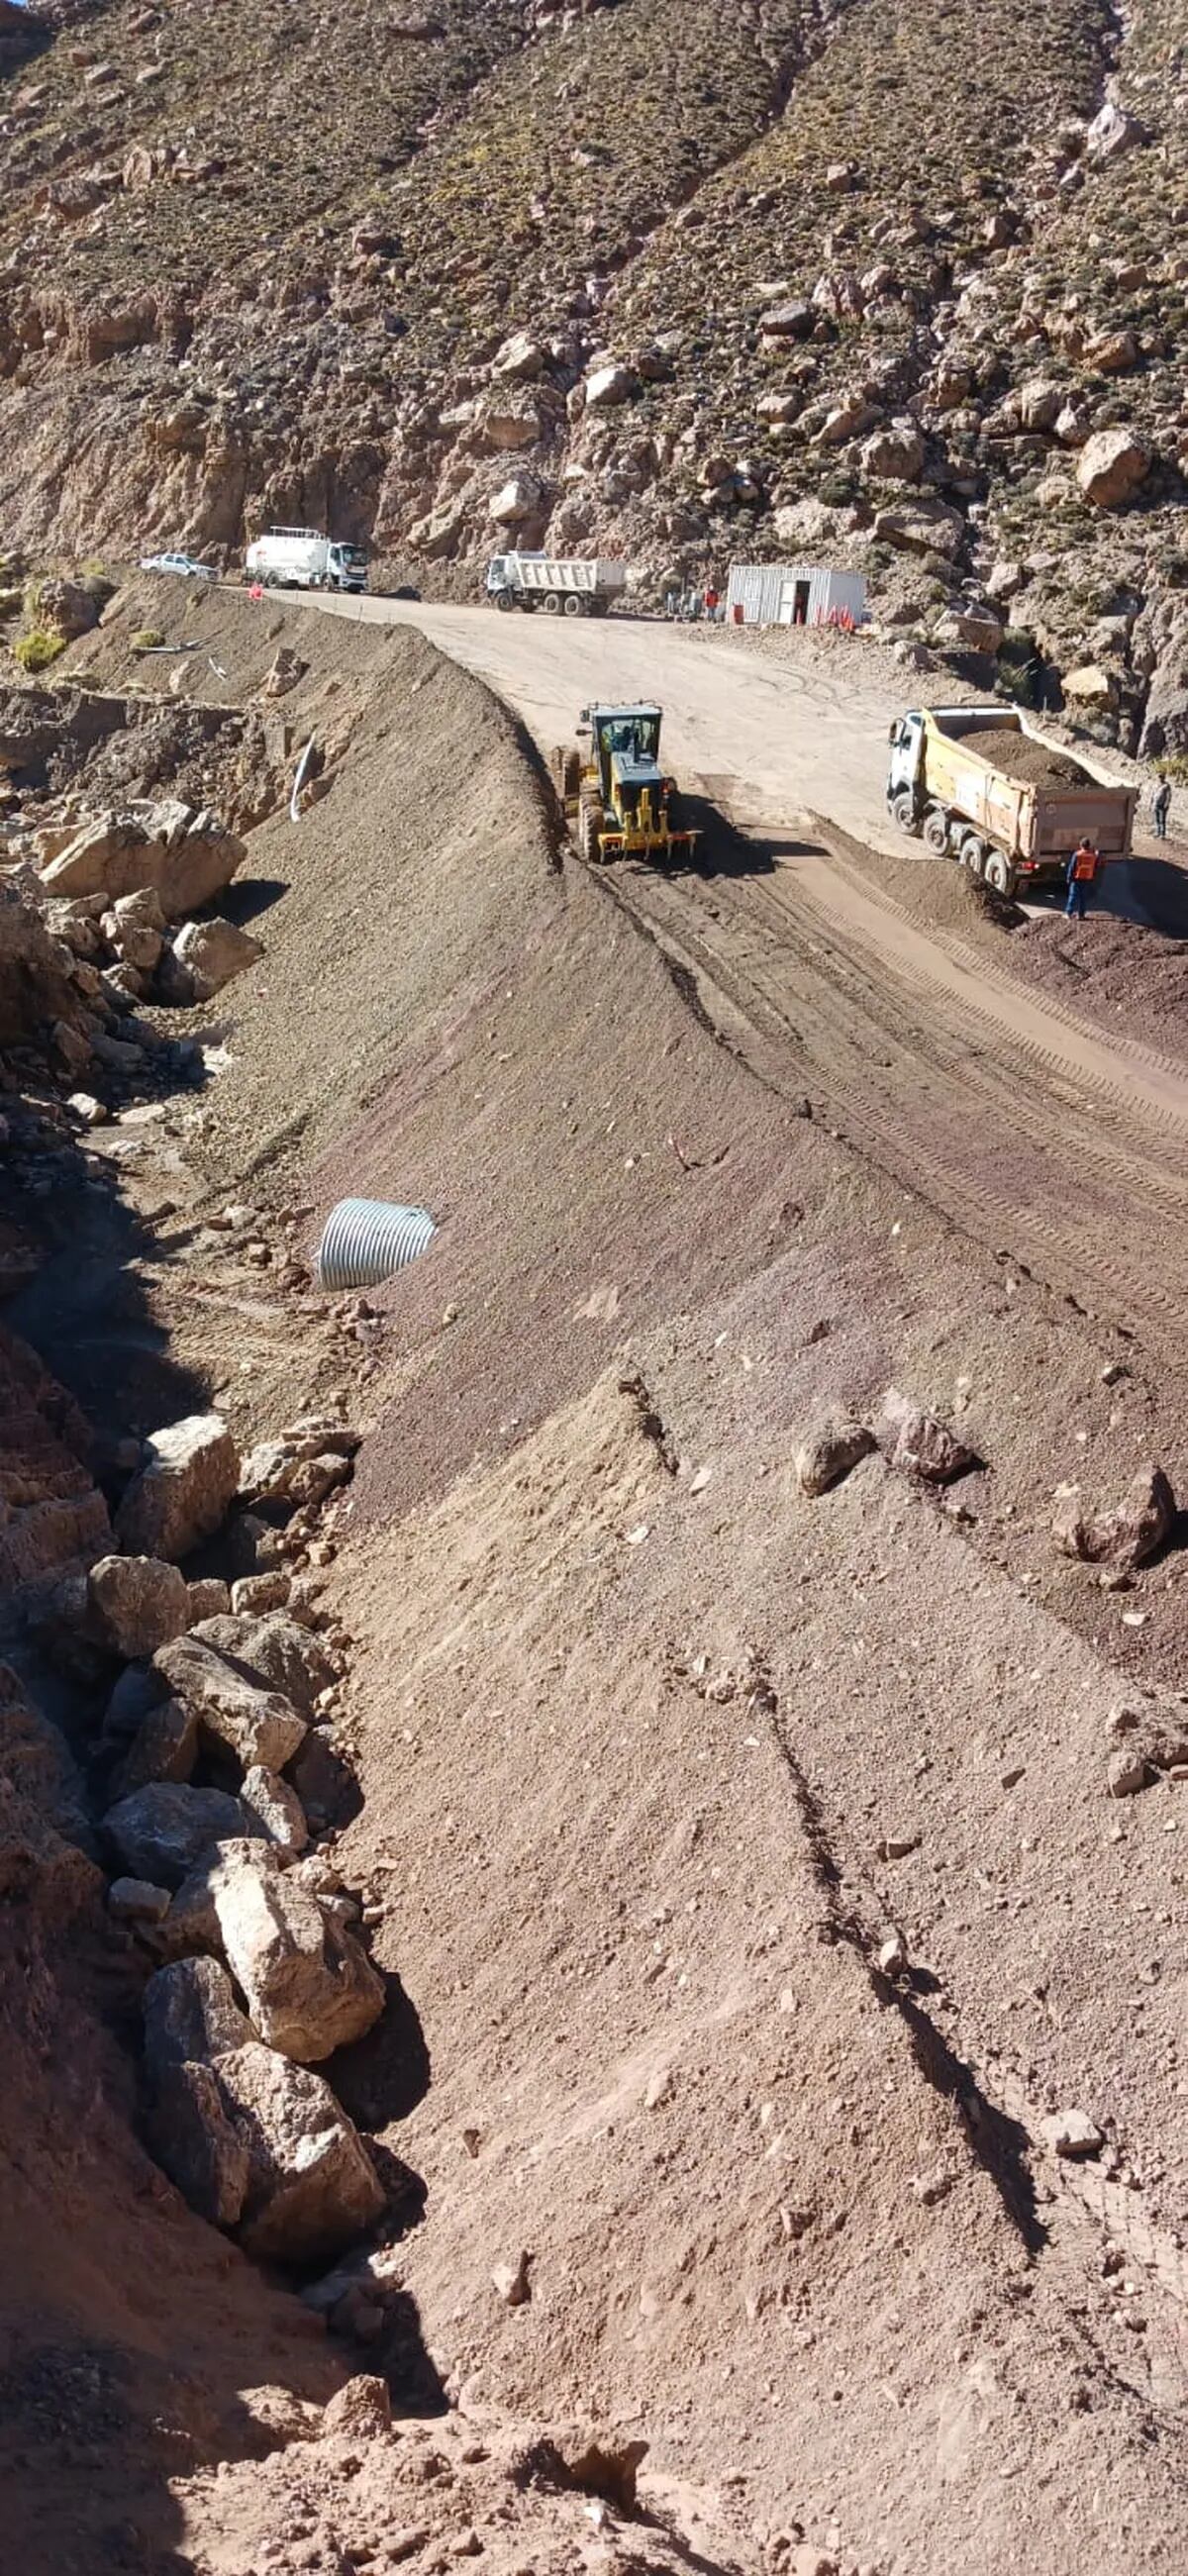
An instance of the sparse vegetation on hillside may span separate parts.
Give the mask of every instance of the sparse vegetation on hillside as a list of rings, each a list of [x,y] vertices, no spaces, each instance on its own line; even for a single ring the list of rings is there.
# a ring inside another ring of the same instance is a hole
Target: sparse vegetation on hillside
[[[15,532],[75,550],[135,546],[151,536],[233,554],[269,518],[305,518],[470,587],[462,568],[502,541],[629,553],[662,586],[736,556],[822,554],[859,566],[905,633],[944,645],[950,612],[1022,625],[1058,673],[1104,672],[1091,721],[1108,736],[1137,741],[1154,665],[1134,621],[1169,588],[1188,431],[1180,415],[1188,334],[1188,57],[1172,0],[1154,0],[1124,32],[1105,0],[1061,0],[1024,20],[1002,0],[739,0],[629,0],[562,10],[519,0],[450,0],[430,14],[324,16],[312,2],[198,0],[182,14],[113,0],[62,30],[7,95],[0,359],[13,425],[0,494]]]

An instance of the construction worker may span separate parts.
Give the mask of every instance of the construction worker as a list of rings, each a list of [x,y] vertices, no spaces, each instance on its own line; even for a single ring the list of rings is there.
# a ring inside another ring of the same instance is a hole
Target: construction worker
[[[1167,825],[1171,802],[1171,785],[1165,777],[1160,783],[1153,796],[1152,805],[1152,814],[1155,836],[1163,840],[1167,835]]]
[[[1067,895],[1065,910],[1067,917],[1085,918],[1088,900],[1102,865],[1100,854],[1095,845],[1085,837],[1071,855],[1066,873]]]

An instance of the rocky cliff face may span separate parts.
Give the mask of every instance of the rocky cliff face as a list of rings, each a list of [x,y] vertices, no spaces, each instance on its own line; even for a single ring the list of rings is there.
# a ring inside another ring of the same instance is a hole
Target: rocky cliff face
[[[1188,578],[1177,529],[1188,432],[1181,387],[1188,336],[1188,59],[1175,0],[1151,0],[1128,22],[1101,0],[1061,0],[1023,17],[1004,0],[583,0],[441,0],[435,11],[197,0],[184,12],[103,0],[82,15],[32,11],[42,52],[7,82],[0,131],[6,178],[0,233],[3,533],[71,553],[177,541],[234,554],[261,523],[301,517],[452,575],[504,542],[629,553],[660,585],[731,558],[820,553],[860,566],[908,626],[978,612],[1027,631],[1071,683],[1069,698],[1103,739],[1136,740],[1149,672],[1130,653],[1134,620]],[[1159,749],[1179,751],[1180,717],[1163,714]]]

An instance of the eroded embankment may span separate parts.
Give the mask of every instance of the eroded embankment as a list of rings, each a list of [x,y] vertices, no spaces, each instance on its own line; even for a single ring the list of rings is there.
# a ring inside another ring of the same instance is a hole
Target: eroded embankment
[[[328,2421],[304,2411],[351,2362],[285,2341],[301,2311],[186,2211],[134,2142],[138,1999],[152,1956],[112,1931],[89,1879],[72,2072],[95,2063],[108,2107],[66,2164],[64,2072],[24,2042],[59,2230],[56,2276],[26,2266],[8,2353],[36,2409],[48,2348],[93,2398],[108,2485],[69,2450],[69,2398],[47,2398],[14,2468],[22,2511],[55,2479],[57,2567],[120,2534],[130,2563],[231,2571],[409,2564],[422,2576],[467,2553],[506,2569],[662,2561],[665,2543],[596,2507],[541,2502],[542,2457],[483,2419],[489,2405],[552,2424],[574,2414],[651,2444],[643,2492],[706,2556],[855,2569],[1173,2564],[1184,2528],[1180,2293],[1169,2248],[1184,2214],[1177,2128],[1174,1707],[1153,1702],[1139,1737],[1148,1792],[1121,1807],[1107,1794],[1121,1653],[1165,1681],[1181,1648],[1174,1529],[1151,1570],[1125,1568],[1129,1524],[1110,1533],[1104,1569],[1053,1553],[1052,1486],[1075,1469],[1089,1508],[1118,1502],[1148,1451],[1179,1477],[1178,1388],[951,1232],[762,1088],[698,1022],[657,952],[571,860],[558,876],[534,778],[492,702],[424,649],[218,596],[185,612],[235,698],[254,693],[279,642],[311,665],[290,702],[294,741],[341,718],[324,793],[297,829],[270,820],[249,842],[264,956],[220,1004],[218,1077],[164,1110],[121,1184],[143,1215],[136,1287],[173,1366],[225,1410],[241,1449],[338,1389],[364,1437],[349,1491],[283,1555],[350,1661],[317,1730],[358,1772],[363,1810],[322,1844],[363,1906],[387,2010],[327,2071],[394,2195],[367,2260],[336,2277],[335,2319],[405,2391],[414,2352],[464,2412],[426,2446],[388,2436],[374,2396]],[[323,1209],[346,1188],[425,1202],[441,1222],[430,1253],[360,1310],[327,1313],[301,1275]],[[1042,2135],[1043,2116],[1077,2107],[1095,2127],[1111,2237],[1094,2230]],[[794,1459],[823,1415],[868,1425],[837,1488],[810,1497]],[[884,1402],[892,1383],[950,1429],[925,1441],[953,1482],[918,1475],[921,1433]],[[13,1925],[48,2016],[35,1868]],[[130,2314],[144,2192],[151,2314]],[[66,1345],[68,1247],[59,1241],[50,1319]],[[121,626],[79,651],[114,686]],[[158,2285],[183,2270],[200,2284],[180,2321]]]
[[[355,1425],[382,1324],[310,1290],[300,1209],[275,1186],[306,1126],[326,1137],[392,1067],[392,1012],[413,1016],[402,881],[414,837],[443,884],[462,869],[460,781],[505,824],[505,898],[512,873],[548,878],[549,842],[509,724],[467,687],[466,762],[448,709],[451,681],[415,639],[304,659],[295,687],[316,700],[321,792],[297,829],[258,835],[220,900],[226,916],[267,914],[260,957],[211,1007],[162,994],[182,941],[163,916],[131,960],[130,916],[78,896],[81,863],[162,868],[196,835],[109,813],[113,788],[161,790],[137,751],[219,733],[111,696],[125,685],[130,601],[91,649],[88,670],[106,686],[6,712],[23,752],[9,804],[10,900],[4,909],[5,1144],[3,1191],[9,1305],[89,1400],[89,1422],[22,1340],[6,1333],[3,1402],[0,1912],[5,2080],[0,2326],[8,2529],[23,2566],[84,2571],[103,2564],[232,2575],[265,2565],[385,2568],[484,2553],[491,2565],[580,2563],[591,2529],[539,2427],[391,2431],[391,2395],[403,2413],[437,2414],[442,2400],[413,2306],[392,2278],[380,2301],[320,2284],[329,2265],[378,2224],[395,2241],[420,2203],[415,2175],[354,2127],[327,2060],[368,2030],[383,2053],[385,2114],[424,2079],[415,2008],[366,1962],[367,1925],[332,1858],[337,1826],[357,1803],[340,1716],[348,1638],[325,1590],[337,1501],[359,1444]],[[278,635],[234,601],[212,612],[226,694],[257,699]],[[291,763],[264,704],[258,746],[281,778]],[[228,1200],[225,1185],[262,1164],[273,1195]],[[347,2386],[354,2366],[386,2331],[385,2375]],[[454,991],[475,971],[486,923],[453,956]],[[444,677],[446,704],[428,727],[417,698]],[[316,721],[299,696],[286,736]],[[51,891],[29,874],[67,865]]]

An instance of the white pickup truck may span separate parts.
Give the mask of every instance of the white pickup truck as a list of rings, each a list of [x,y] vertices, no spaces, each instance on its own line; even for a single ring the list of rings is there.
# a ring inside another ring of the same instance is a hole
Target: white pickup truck
[[[554,559],[538,552],[511,552],[495,557],[487,567],[486,590],[491,605],[505,612],[516,608],[555,615],[563,613],[570,616],[605,614],[612,599],[620,595],[626,587],[626,566],[620,562],[596,559]]]
[[[265,586],[362,592],[367,588],[366,556],[362,547],[333,541],[309,528],[281,527],[270,529],[247,548],[243,578],[245,585],[259,583]]]

